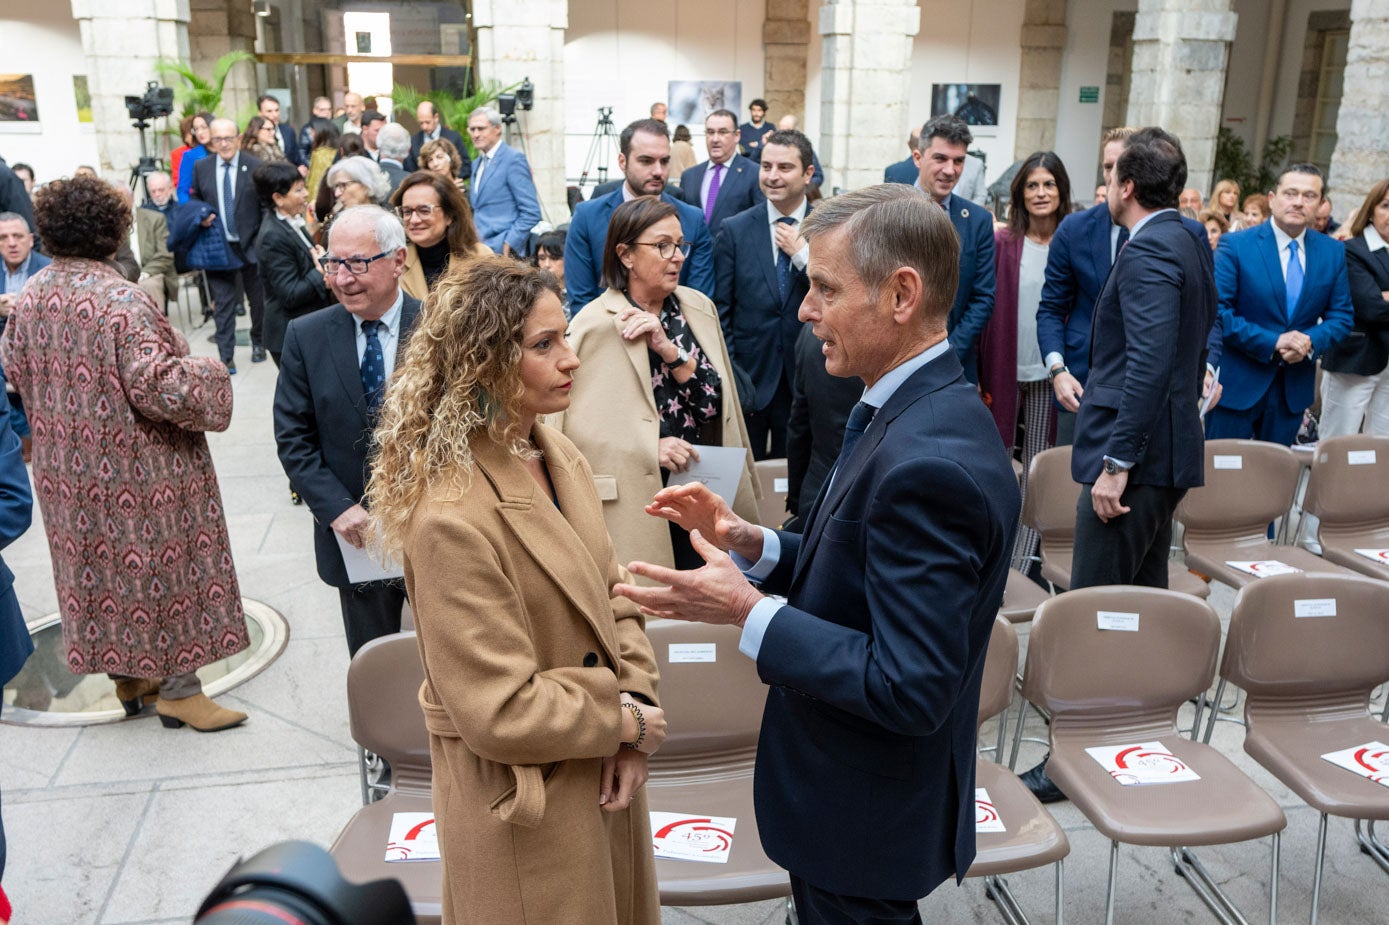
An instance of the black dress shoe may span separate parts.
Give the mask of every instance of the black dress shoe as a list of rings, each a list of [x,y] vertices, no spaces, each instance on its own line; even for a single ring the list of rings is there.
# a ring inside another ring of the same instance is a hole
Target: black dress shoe
[[[252,348],[251,359],[253,363],[259,363],[264,362],[267,358],[267,354],[263,346],[259,345],[253,345]]]
[[[237,305],[235,312],[236,317],[244,317],[246,314],[246,309],[244,303]]]
[[[1046,768],[1049,755],[1041,762],[1031,769],[1018,776],[1030,792],[1042,803],[1052,803],[1067,800],[1066,796],[1047,775]]]
[[[230,361],[224,361],[229,375],[236,375],[237,369],[234,361],[228,360]]]

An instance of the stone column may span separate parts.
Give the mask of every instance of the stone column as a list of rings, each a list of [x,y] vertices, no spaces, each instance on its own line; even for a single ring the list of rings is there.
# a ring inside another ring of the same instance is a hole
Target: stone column
[[[529,77],[535,88],[533,110],[517,114],[526,135],[524,143],[519,132],[512,132],[511,144],[524,150],[531,165],[545,221],[557,224],[567,219],[564,137],[564,38],[568,23],[568,0],[473,0],[473,24],[476,30],[475,69],[478,80],[495,80],[508,87]]]
[[[826,187],[850,190],[881,182],[885,166],[901,159],[902,127],[913,119],[908,107],[913,40],[920,27],[920,12],[914,0],[830,0],[820,9],[819,30],[823,37],[820,158],[828,174]]]
[[[1351,8],[1351,28],[1340,111],[1337,120],[1337,142],[1331,162],[1329,184],[1343,220],[1348,221],[1353,210],[1358,210],[1373,185],[1389,174],[1389,124],[1384,115],[1389,106],[1389,0],[1353,0]]]
[[[1232,0],[1139,0],[1133,39],[1134,44],[1126,123],[1135,126],[1159,126],[1180,137],[1188,164],[1188,187],[1210,189],[1217,135],[1220,125],[1229,48],[1235,35],[1237,16],[1232,10]]]
[[[164,80],[154,71],[157,59],[187,59],[189,51],[187,25],[189,18],[188,0],[71,0],[72,13],[78,24],[86,58],[100,173],[111,179],[125,180],[140,157],[140,141],[123,101],[126,95],[142,95],[149,80]],[[154,131],[163,126],[158,122],[146,134],[152,156],[158,156],[158,142]]]
[[[1021,34],[1021,59],[1018,114],[1015,137],[1015,159],[1019,160],[1036,151],[1053,149],[1059,106],[1063,53],[1067,35],[1066,24],[1066,0],[1027,0]]]
[[[190,52],[186,59],[199,74],[210,76],[218,58],[236,49],[254,53],[257,33],[256,19],[250,0],[188,0],[190,15],[188,29]],[[232,67],[223,86],[222,104],[217,116],[233,119],[242,129],[256,110],[255,101],[259,94],[254,61]]]
[[[809,0],[767,0],[763,36],[765,61],[763,95],[769,106],[769,119],[774,122],[782,115],[790,113],[797,115],[801,125],[805,125],[805,91],[807,71],[807,53],[810,37]]]

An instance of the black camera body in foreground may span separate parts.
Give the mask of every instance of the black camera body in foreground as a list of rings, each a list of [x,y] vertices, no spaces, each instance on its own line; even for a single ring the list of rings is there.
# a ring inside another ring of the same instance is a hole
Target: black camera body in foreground
[[[274,845],[234,865],[203,903],[193,921],[199,925],[279,925],[290,921],[307,925],[413,925],[416,921],[408,896],[399,881],[386,879],[358,885],[345,881],[328,852],[310,842],[292,841]]]

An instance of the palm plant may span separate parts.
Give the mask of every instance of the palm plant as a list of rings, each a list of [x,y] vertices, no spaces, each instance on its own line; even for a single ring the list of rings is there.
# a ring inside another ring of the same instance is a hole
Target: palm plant
[[[396,84],[392,92],[392,101],[395,108],[413,113],[421,102],[430,101],[443,116],[446,124],[461,133],[467,150],[459,153],[471,161],[477,154],[466,131],[467,117],[476,109],[494,101],[501,94],[514,90],[519,83],[506,87],[497,80],[481,81],[470,95],[460,96],[440,89],[423,94],[414,88]]]
[[[173,88],[183,117],[202,112],[218,113],[221,107],[225,82],[232,67],[242,62],[254,61],[254,56],[245,50],[234,50],[218,58],[213,67],[211,77],[206,78],[196,72],[187,62],[175,60],[161,60],[156,63],[156,70],[162,74],[175,77],[183,81],[183,85]]]

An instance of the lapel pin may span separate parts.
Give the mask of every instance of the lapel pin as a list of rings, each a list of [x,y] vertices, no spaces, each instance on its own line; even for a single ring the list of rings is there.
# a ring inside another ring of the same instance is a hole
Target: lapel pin
[[[969,210],[966,208],[961,208],[960,214],[962,218],[969,218]]]

